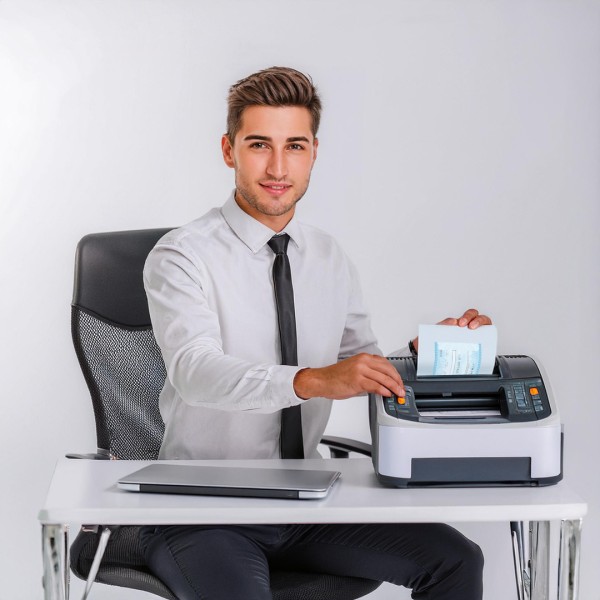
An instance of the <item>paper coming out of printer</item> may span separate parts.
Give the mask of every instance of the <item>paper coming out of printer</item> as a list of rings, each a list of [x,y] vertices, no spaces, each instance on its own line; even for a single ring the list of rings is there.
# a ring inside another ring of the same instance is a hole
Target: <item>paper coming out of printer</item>
[[[417,371],[417,376],[478,375],[491,374],[494,368],[497,348],[497,328],[493,325],[485,325],[472,330],[464,327],[441,325],[423,325],[419,325],[419,341]]]

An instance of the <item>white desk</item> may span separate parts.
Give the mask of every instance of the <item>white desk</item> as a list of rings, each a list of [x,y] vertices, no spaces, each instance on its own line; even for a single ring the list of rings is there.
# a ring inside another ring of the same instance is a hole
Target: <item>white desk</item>
[[[514,535],[523,533],[523,522],[530,522],[530,536],[513,537],[520,565],[517,575],[525,578],[521,593],[530,600],[548,600],[550,565],[549,540],[549,522],[561,521],[561,541],[559,555],[559,600],[576,600],[577,592],[581,520],[587,511],[587,504],[563,483],[545,488],[488,488],[396,489],[383,487],[377,482],[370,459],[211,461],[180,461],[176,464],[193,464],[332,469],[342,471],[342,476],[325,500],[288,500],[145,494],[121,491],[115,485],[119,478],[150,463],[146,461],[95,461],[60,459],[57,465],[45,503],[38,516],[43,528],[44,583],[46,600],[64,600],[68,598],[68,523],[116,525],[169,524],[333,523],[406,522],[512,522]]]

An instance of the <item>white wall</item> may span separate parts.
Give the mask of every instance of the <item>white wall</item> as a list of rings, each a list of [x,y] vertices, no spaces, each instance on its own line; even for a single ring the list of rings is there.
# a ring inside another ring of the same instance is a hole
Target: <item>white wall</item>
[[[321,90],[325,105],[319,156],[310,192],[302,202],[300,217],[336,234],[358,265],[382,348],[389,351],[405,343],[420,322],[433,322],[473,304],[491,314],[499,327],[501,352],[534,353],[548,369],[566,430],[565,477],[591,505],[584,527],[581,599],[598,600],[596,565],[600,535],[598,470],[600,409],[595,388],[599,362],[600,86],[600,4],[581,0],[370,0],[253,0],[197,0],[5,0],[0,3],[0,359],[2,377],[0,461],[4,484],[1,502],[0,599],[41,599],[38,511],[58,455],[93,449],[95,441],[90,403],[70,342],[69,315],[74,247],[86,232],[180,224],[223,202],[232,185],[231,173],[222,163],[219,150],[228,85],[252,71],[278,63],[310,72]],[[486,549],[486,600],[514,599],[509,544],[497,526],[478,526],[468,531]],[[355,401],[337,407],[331,430],[367,436],[364,407]],[[376,597],[399,597],[387,586]],[[96,598],[111,597],[97,588]]]

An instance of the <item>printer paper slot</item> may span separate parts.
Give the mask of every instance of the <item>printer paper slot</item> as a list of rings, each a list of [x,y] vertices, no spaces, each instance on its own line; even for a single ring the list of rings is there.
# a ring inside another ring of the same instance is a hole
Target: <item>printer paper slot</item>
[[[422,416],[440,419],[455,419],[476,418],[497,417],[502,416],[500,410],[491,409],[477,410],[460,409],[456,410],[430,410],[420,411]]]
[[[416,406],[419,411],[430,410],[458,410],[499,409],[505,397],[502,389],[499,394],[489,395],[466,396],[464,395],[447,397],[431,396],[416,396],[415,401]]]
[[[472,395],[462,394],[447,396],[416,395],[415,402],[417,410],[422,418],[440,420],[470,420],[495,418],[502,418],[502,407],[505,400],[505,391],[501,388],[496,394],[478,394]]]

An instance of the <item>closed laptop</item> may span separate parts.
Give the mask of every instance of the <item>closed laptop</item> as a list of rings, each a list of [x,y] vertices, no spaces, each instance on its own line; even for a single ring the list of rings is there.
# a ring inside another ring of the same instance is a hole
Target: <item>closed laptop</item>
[[[325,497],[340,475],[339,471],[242,467],[218,466],[181,465],[153,463],[119,480],[118,487],[127,491],[158,493],[275,498],[300,499],[316,499]]]

